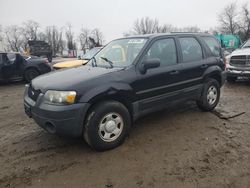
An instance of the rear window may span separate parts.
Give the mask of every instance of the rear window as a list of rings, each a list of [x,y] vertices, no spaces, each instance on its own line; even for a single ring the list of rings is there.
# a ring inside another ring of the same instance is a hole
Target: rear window
[[[14,61],[16,57],[16,54],[12,53],[8,53],[7,56],[10,61]]]
[[[215,38],[211,37],[202,37],[206,44],[207,44],[211,51],[213,56],[218,57],[220,57],[220,45],[219,43]]]
[[[189,62],[198,61],[203,59],[202,49],[199,43],[195,38],[190,37],[186,37],[184,38],[180,38],[181,49],[184,63]]]

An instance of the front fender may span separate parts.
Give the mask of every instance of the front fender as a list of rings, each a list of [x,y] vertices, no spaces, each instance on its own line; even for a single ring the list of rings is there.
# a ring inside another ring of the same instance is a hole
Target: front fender
[[[128,102],[133,101],[135,98],[135,94],[132,88],[129,84],[123,83],[119,83],[115,82],[117,83],[111,83],[107,85],[102,85],[98,87],[95,87],[86,92],[80,97],[79,102],[86,103],[93,103],[98,100],[107,98],[111,98],[115,96],[118,97],[125,97]]]

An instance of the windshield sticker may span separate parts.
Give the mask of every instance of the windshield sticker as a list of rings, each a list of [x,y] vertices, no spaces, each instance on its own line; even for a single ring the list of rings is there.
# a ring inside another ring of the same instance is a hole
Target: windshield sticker
[[[140,44],[144,42],[144,39],[132,39],[128,41],[128,44]]]

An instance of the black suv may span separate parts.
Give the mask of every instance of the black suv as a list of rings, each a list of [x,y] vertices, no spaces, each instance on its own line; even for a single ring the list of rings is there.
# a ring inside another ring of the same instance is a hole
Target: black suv
[[[212,35],[204,34],[181,34],[173,33],[171,34],[157,34],[138,36],[114,40],[107,45],[89,61],[87,65],[55,72],[51,74],[34,79],[30,85],[27,85],[24,97],[24,106],[27,115],[35,120],[38,124],[49,132],[63,135],[78,136],[83,136],[89,145],[96,150],[104,150],[113,148],[121,144],[127,135],[133,121],[142,116],[148,113],[162,109],[167,108],[172,104],[189,100],[196,100],[199,108],[205,111],[210,111],[214,109],[218,102],[220,97],[220,88],[223,84],[225,80],[224,65],[222,53],[219,43]]]
[[[51,68],[47,61],[42,58],[37,57],[33,56],[28,56],[22,55],[18,53],[10,53],[0,52],[0,81],[20,80],[24,80],[27,82],[29,82],[34,78],[40,75],[41,74],[47,73],[51,71]]]

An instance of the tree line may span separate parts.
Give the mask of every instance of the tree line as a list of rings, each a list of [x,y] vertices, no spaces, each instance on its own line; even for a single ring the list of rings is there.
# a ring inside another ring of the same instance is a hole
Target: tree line
[[[180,28],[170,24],[166,24],[160,25],[158,19],[153,19],[148,17],[137,19],[134,23],[132,29],[124,34],[125,36],[143,34],[161,33],[174,32],[204,32],[216,34],[217,33],[230,34],[234,34],[239,35],[242,41],[244,41],[250,38],[250,11],[247,3],[240,6],[235,2],[231,2],[224,8],[218,16],[218,26],[205,31],[201,29],[197,26],[189,26]]]
[[[29,20],[22,23],[22,26],[15,25],[11,25],[4,28],[0,25],[0,42],[4,48],[5,51],[25,51],[28,47],[28,41],[33,40],[39,40],[46,41],[50,45],[52,49],[53,55],[62,54],[64,50],[75,50],[79,48],[84,51],[88,49],[98,45],[102,45],[104,41],[104,37],[101,31],[97,28],[92,30],[85,28],[81,29],[77,36],[73,31],[72,26],[69,22],[64,26],[60,28],[54,25],[45,27],[45,29],[42,29],[39,23],[33,20]]]
[[[78,45],[81,50],[85,51],[95,46],[101,46],[104,42],[104,37],[100,29],[94,29],[82,28],[77,36],[73,31],[72,26],[69,22],[63,27],[60,28],[56,26],[48,26],[42,29],[39,23],[33,20],[29,20],[21,24],[23,26],[13,25],[3,28],[0,24],[0,42],[6,51],[21,51],[27,48],[29,40],[42,40],[48,42],[51,46],[54,55],[59,53],[60,55],[65,50],[76,50]],[[130,31],[124,33],[125,36],[141,34],[176,32],[205,32],[212,33],[235,34],[239,35],[242,41],[244,41],[250,38],[250,11],[247,3],[239,5],[235,2],[232,2],[225,6],[218,16],[218,26],[206,31],[202,30],[197,26],[179,27],[169,24],[160,25],[158,19],[153,19],[148,17],[137,19],[134,23]]]

